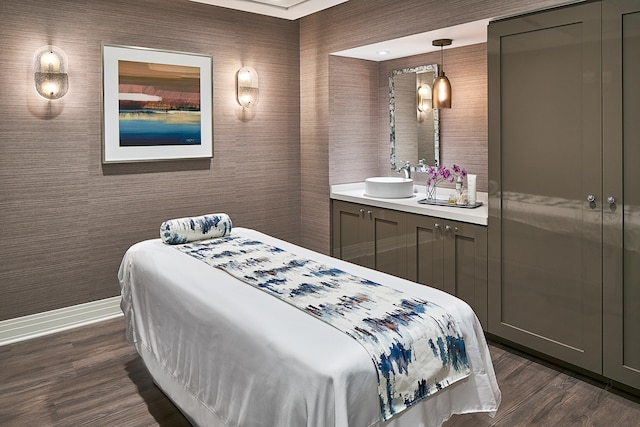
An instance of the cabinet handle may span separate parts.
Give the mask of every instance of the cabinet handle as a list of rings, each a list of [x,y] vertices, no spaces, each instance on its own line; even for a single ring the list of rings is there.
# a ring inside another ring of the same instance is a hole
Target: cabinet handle
[[[595,195],[591,194],[589,194],[586,199],[587,201],[591,203],[595,202],[596,198]]]
[[[361,208],[359,211],[361,216],[364,217],[364,214],[365,210]]]
[[[441,225],[439,223],[435,223],[434,226],[436,230],[440,230]]]
[[[614,196],[610,196],[607,198],[607,202],[610,204],[615,204],[616,202],[616,200]]]
[[[457,233],[459,230],[460,229],[456,226],[453,226],[447,225],[445,227],[445,234],[447,234],[453,231],[453,233]]]
[[[372,212],[373,211],[369,210],[367,212],[369,216],[370,219],[372,219]]]

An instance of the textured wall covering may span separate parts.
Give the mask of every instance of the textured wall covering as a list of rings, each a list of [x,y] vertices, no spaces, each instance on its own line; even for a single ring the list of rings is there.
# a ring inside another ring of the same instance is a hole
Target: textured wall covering
[[[451,82],[453,95],[451,109],[440,109],[441,126],[440,153],[441,164],[448,166],[457,163],[463,167],[470,173],[476,173],[478,177],[477,187],[479,191],[487,191],[488,135],[487,84],[487,66],[486,43],[457,48],[448,48],[445,52],[445,73]],[[440,63],[440,51],[387,61],[379,62],[379,93],[381,97],[388,93],[388,77],[391,70],[429,64]],[[380,131],[378,144],[381,152],[378,174],[390,175],[388,148],[389,134],[388,106],[380,104]],[[416,174],[412,177],[420,184],[424,185],[426,177],[421,174]],[[418,159],[413,159],[412,164],[415,164]]]
[[[0,320],[118,295],[117,270],[124,251],[138,240],[159,237],[159,223],[168,218],[226,211],[235,225],[252,227],[294,242],[298,240],[300,219],[299,106],[299,23],[179,0],[49,0],[2,0],[0,7],[0,66],[3,74],[0,80],[0,219]],[[102,166],[101,162],[101,43],[147,47],[212,55],[214,80],[214,159]],[[50,103],[38,97],[33,87],[31,60],[36,48],[51,43],[63,49],[69,57],[70,92],[63,99]],[[260,75],[260,104],[246,114],[235,101],[235,73],[243,65],[253,66]]]
[[[336,156],[340,152],[334,146],[344,142],[331,138],[330,126],[333,119],[329,106],[331,73],[329,54],[341,50],[477,20],[514,14],[565,3],[565,0],[504,0],[500,1],[454,0],[448,1],[426,0],[407,0],[392,2],[385,0],[352,0],[301,19],[300,24],[301,108],[301,241],[306,247],[329,253],[329,183],[351,182],[367,176],[354,177],[349,167]],[[449,132],[450,145],[445,148],[447,141],[443,141],[443,162],[452,163],[462,153],[474,153],[464,160],[475,170],[486,169],[486,148],[476,148],[473,144],[483,144],[478,137],[484,130],[467,134],[460,124],[465,122],[463,118],[445,114],[443,120],[451,128],[442,132]],[[370,155],[362,162],[378,162],[387,155],[380,148],[378,139],[372,139],[369,148]],[[455,58],[446,58],[445,63],[447,74],[455,68]],[[475,115],[472,119],[473,126],[486,126],[486,119]],[[353,110],[353,115],[362,120],[361,112]],[[369,169],[359,166],[360,171],[368,173]],[[353,84],[361,83],[354,76]],[[464,62],[464,56],[459,56],[458,61]],[[341,117],[344,122],[348,121],[348,117]],[[459,78],[457,84],[465,85]],[[472,112],[477,107],[469,107]],[[378,120],[388,120],[380,116]]]
[[[339,176],[345,182],[354,182],[366,177],[374,176],[377,172],[377,166],[375,162],[378,147],[374,144],[378,137],[377,109],[379,96],[377,91],[378,73],[378,66],[376,62],[341,57],[331,56],[330,61],[329,104],[330,117],[329,136],[330,158],[335,160],[329,163],[329,177]]]
[[[329,184],[359,180],[373,174],[388,173],[388,115],[380,98],[380,82],[387,80],[376,63],[332,62],[330,52],[481,19],[523,12],[566,2],[562,0],[441,1],[431,0],[353,0],[294,22],[179,0],[48,0],[1,0],[0,5],[0,98],[0,236],[0,320],[118,295],[116,271],[123,252],[135,241],[158,236],[158,225],[167,218],[217,212],[229,212],[236,226],[251,227],[323,252],[329,253]],[[214,158],[210,160],[114,165],[101,165],[101,43],[138,46],[212,54],[214,78]],[[479,90],[485,84],[478,72],[486,60],[483,46],[447,50],[445,70],[454,83],[454,109],[443,113],[442,161],[447,164],[456,161],[479,173],[479,187],[485,186],[481,170],[486,167],[486,118]],[[64,99],[49,103],[38,97],[32,85],[32,55],[38,47],[51,43],[63,49],[69,57],[70,91]],[[260,104],[246,113],[235,103],[235,73],[243,64],[255,67],[260,76]],[[465,92],[471,95],[464,104],[457,104]],[[353,95],[361,105],[358,109],[351,108]]]
[[[360,181],[371,176],[397,175],[389,167],[389,76],[392,70],[436,63],[440,62],[440,52],[435,52],[386,61],[377,62],[330,56],[329,105],[330,124],[329,129],[329,174],[330,184]],[[485,192],[487,188],[487,76],[486,43],[447,50],[445,61],[445,71],[452,83],[454,94],[454,108],[441,110],[441,163],[449,166],[457,162],[470,172],[479,174],[478,189]],[[399,156],[396,161],[411,160],[414,166],[418,159],[411,159]],[[416,173],[414,178],[419,184],[424,177]],[[410,88],[415,94],[415,82],[410,83]],[[404,138],[397,134],[398,141]]]

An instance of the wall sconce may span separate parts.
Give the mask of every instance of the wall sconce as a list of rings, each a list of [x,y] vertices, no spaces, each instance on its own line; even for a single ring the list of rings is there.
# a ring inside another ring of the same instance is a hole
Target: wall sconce
[[[58,99],[64,96],[68,90],[68,81],[67,66],[68,62],[66,54],[60,49],[51,45],[39,48],[34,55],[34,77],[35,87],[39,95],[46,99],[51,100]]]
[[[452,94],[451,85],[448,79],[445,75],[444,70],[443,46],[448,46],[452,44],[452,39],[439,39],[432,42],[433,46],[439,46],[441,49],[441,66],[437,77],[433,85],[433,93],[432,104],[434,109],[439,108],[451,108],[451,102]]]
[[[251,67],[242,67],[237,73],[236,77],[237,83],[237,100],[240,105],[246,108],[251,108],[257,104],[259,95],[258,76],[256,70]]]
[[[423,84],[418,88],[417,97],[418,97],[417,102],[417,107],[418,111],[425,113],[432,109],[432,91],[431,87],[427,84]]]

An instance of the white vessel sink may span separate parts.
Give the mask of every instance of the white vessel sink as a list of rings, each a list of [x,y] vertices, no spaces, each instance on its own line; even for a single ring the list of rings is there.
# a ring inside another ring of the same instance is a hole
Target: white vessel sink
[[[414,191],[413,179],[410,179],[398,177],[373,177],[365,179],[365,196],[380,198],[404,198],[413,197]]]

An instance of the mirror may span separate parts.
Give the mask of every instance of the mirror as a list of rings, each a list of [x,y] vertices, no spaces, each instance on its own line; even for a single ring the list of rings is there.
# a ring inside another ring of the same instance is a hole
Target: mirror
[[[401,69],[391,71],[389,80],[390,136],[391,153],[390,157],[391,169],[395,170],[404,165],[404,161],[410,161],[412,166],[416,166],[420,160],[424,159],[424,164],[428,166],[439,164],[439,110],[431,108],[430,92],[438,71],[438,64],[427,65]],[[419,110],[420,97],[417,92],[423,86],[424,97],[429,97],[428,101],[422,100],[425,106]]]

